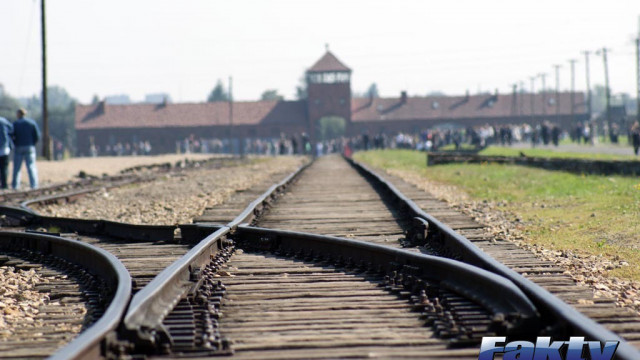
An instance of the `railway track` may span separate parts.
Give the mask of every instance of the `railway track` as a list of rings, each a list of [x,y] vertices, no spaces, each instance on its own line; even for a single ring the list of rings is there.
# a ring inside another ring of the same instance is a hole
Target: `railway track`
[[[77,197],[92,191],[93,185],[87,189],[79,189],[74,194],[64,192],[22,201],[21,206],[0,206],[0,212],[3,216],[0,222],[3,229],[19,232],[28,240],[32,236],[53,236],[69,242],[80,242],[105,251],[115,256],[124,267],[129,277],[130,295],[134,294],[148,283],[160,272],[187,253],[190,249],[202,239],[198,231],[190,231],[193,227],[188,224],[177,226],[134,225],[111,221],[67,218],[43,216],[27,207],[33,204],[41,205],[53,203],[66,202],[70,196]],[[40,315],[36,320],[50,323],[57,320],[65,320],[57,314],[65,314],[69,329],[60,332],[64,327],[39,326],[28,329],[4,344],[0,343],[0,358],[40,358],[49,356],[67,342],[74,338],[78,332],[86,330],[103,311],[92,306],[95,289],[91,288],[79,290],[84,282],[73,274],[78,271],[70,262],[52,275],[58,276],[47,280],[60,286],[39,286],[39,290],[48,297],[47,304],[39,307]],[[20,259],[7,258],[7,265],[36,269],[43,276],[51,276],[55,269],[45,268],[44,264],[29,264]],[[251,201],[244,201],[247,195],[241,192],[242,196],[233,196],[223,206],[237,207],[237,214]],[[10,351],[17,345],[39,336],[43,329],[50,332],[42,335],[42,339],[50,339],[57,331],[57,336],[46,342],[20,347],[20,352]],[[255,187],[263,192],[282,175],[276,174]],[[190,167],[208,166],[221,167],[225,162],[216,161],[208,163],[192,163]],[[61,296],[66,296],[70,301],[54,301]],[[49,250],[45,250],[39,258],[46,259]],[[115,304],[124,308],[128,303],[129,297],[122,304]],[[171,169],[171,166],[160,166],[161,170]],[[133,183],[129,180],[125,183],[117,183],[113,186]],[[81,327],[77,326],[71,331],[71,325],[85,324]],[[80,273],[86,274],[88,270],[81,267]],[[79,307],[84,311],[71,311]],[[137,175],[130,178],[138,181]],[[85,308],[89,309],[90,313],[86,313]],[[186,167],[181,166],[179,172]]]
[[[13,191],[0,193],[0,204],[18,206],[25,208],[31,208],[45,205],[71,203],[84,196],[105,189],[110,189],[145,182],[151,182],[159,176],[169,173],[174,173],[203,168],[211,168],[215,169],[227,166],[230,162],[239,161],[232,158],[216,157],[210,159],[200,160],[191,160],[185,159],[174,164],[170,163],[165,163],[141,165],[121,170],[120,174],[98,177],[85,174],[77,180],[59,184],[54,184],[36,189],[31,189],[19,191]]]
[[[640,349],[640,318],[632,309],[616,307],[614,298],[595,298],[592,288],[577,285],[565,271],[554,264],[537,258],[532,254],[507,241],[488,237],[484,227],[469,216],[453,210],[446,204],[396,176],[377,172],[373,175],[400,194],[404,194],[411,199],[415,209],[411,210],[412,215],[419,216],[422,209],[427,212],[429,216],[449,225],[456,232],[467,240],[462,247],[453,241],[441,240],[437,245],[424,238],[419,238],[408,246],[423,250],[435,247],[440,249],[452,258],[465,261],[505,276],[528,287],[518,275],[522,275],[587,316],[628,341],[633,346]],[[471,244],[498,261],[483,260],[472,248]],[[371,173],[365,166],[358,164],[357,167],[364,171]],[[421,215],[426,218],[427,213]]]
[[[392,184],[366,168],[335,157],[325,157],[294,173],[262,193],[253,190],[237,194],[225,205],[208,210],[192,225],[182,225],[163,241],[189,243],[184,255],[164,268],[140,281],[116,334],[97,336],[92,343],[100,343],[103,356],[205,357],[214,356],[253,359],[342,358],[380,357],[407,358],[477,358],[481,336],[496,335],[527,339],[545,335],[563,339],[579,335],[601,340],[618,338],[513,271],[482,254],[472,241],[460,236],[404,196]],[[555,272],[516,253],[524,262],[511,263],[531,272],[533,279],[544,278],[550,290],[570,285]],[[470,227],[434,202],[434,212],[470,235],[479,229]],[[54,226],[48,218],[24,213],[9,218],[64,228],[60,218]],[[621,343],[617,359],[635,359],[640,355],[628,342]],[[89,229],[101,229],[100,237],[114,236],[112,223],[103,221],[98,224],[83,224]],[[148,228],[136,238],[160,240],[163,236]],[[123,232],[144,231],[139,227],[120,223]],[[76,223],[77,238],[85,236]],[[508,254],[510,248],[492,252]],[[73,342],[62,351],[73,350]],[[479,246],[485,240],[473,239]],[[565,294],[578,294],[573,289]]]
[[[5,265],[38,269],[40,275],[46,277],[48,282],[35,284],[37,290],[47,292],[48,298],[56,302],[39,307],[40,312],[36,318],[37,326],[16,329],[10,340],[0,344],[0,358],[15,359],[30,359],[47,357],[75,336],[67,326],[78,325],[89,329],[74,340],[58,358],[80,358],[86,356],[95,356],[100,353],[100,339],[104,338],[110,330],[114,330],[125,310],[126,300],[130,297],[131,283],[129,275],[120,262],[112,254],[93,246],[54,236],[30,233],[1,231],[0,236],[0,248],[7,259]]]

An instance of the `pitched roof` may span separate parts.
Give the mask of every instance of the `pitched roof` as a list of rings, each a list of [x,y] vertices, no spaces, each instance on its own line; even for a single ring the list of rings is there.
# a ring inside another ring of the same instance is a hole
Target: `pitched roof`
[[[533,97],[536,117],[540,117],[546,114],[545,118],[553,121],[556,111],[555,98],[555,94],[546,94],[546,104],[543,104],[543,94],[517,94],[514,110],[513,94],[505,94],[503,95],[443,96],[429,97],[409,97],[403,102],[401,98],[357,98],[352,100],[352,122],[361,122],[396,120],[429,120],[479,118],[493,119],[502,117],[531,116],[531,98]],[[571,92],[564,92],[559,94],[560,115],[566,115],[571,114]],[[586,106],[584,93],[575,93],[575,115],[586,114]]]
[[[308,72],[316,72],[339,71],[351,71],[351,69],[349,68],[340,61],[329,51],[327,51],[312,67],[308,69]]]
[[[75,129],[131,128],[191,127],[229,124],[229,102],[215,102],[210,103],[151,104],[111,105],[102,103],[94,105],[76,105]],[[306,119],[306,101],[259,101],[255,102],[233,102],[233,125],[278,124],[289,124],[304,123]]]

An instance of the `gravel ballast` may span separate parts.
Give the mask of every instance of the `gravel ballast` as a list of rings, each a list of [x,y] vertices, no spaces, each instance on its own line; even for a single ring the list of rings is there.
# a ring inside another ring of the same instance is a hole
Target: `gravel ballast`
[[[279,157],[236,160],[230,161],[231,166],[215,169],[204,168],[166,174],[151,182],[134,184],[102,191],[86,196],[71,204],[45,206],[35,209],[42,214],[64,217],[103,219],[138,224],[172,225],[180,223],[190,223],[191,219],[201,214],[206,207],[211,207],[222,203],[235,192],[248,189],[276,174],[282,174],[282,178],[302,165],[308,159],[301,157]],[[38,292],[35,286],[48,282],[49,278],[38,275],[38,270],[32,269],[27,271],[17,270],[10,266],[0,266],[0,341],[7,341],[24,329],[43,326],[42,320],[36,319],[40,306],[56,306],[56,301],[50,301],[47,293]],[[104,168],[100,165],[83,162],[75,168],[61,170],[54,176],[48,178],[49,181],[67,181],[66,176],[73,177],[75,172],[81,169],[89,173],[101,174],[95,170]],[[122,169],[142,164],[125,158],[115,158],[122,161],[110,173],[117,173]],[[59,329],[72,337],[81,330],[81,326],[71,327],[64,326]],[[183,157],[157,158],[144,164],[183,160]],[[148,156],[141,160],[149,160]]]
[[[306,160],[300,157],[279,157],[250,160],[231,167],[216,169],[203,169],[167,174],[152,182],[105,190],[87,196],[72,204],[56,205],[35,209],[44,215],[90,219],[103,219],[137,224],[172,225],[183,223],[190,223],[193,218],[201,214],[205,208],[218,205],[235,192],[248,189],[276,173],[292,172]]]
[[[566,270],[565,274],[570,276],[577,284],[588,286],[593,290],[596,298],[615,298],[618,306],[631,308],[640,315],[640,281],[627,281],[607,276],[607,272],[618,267],[628,266],[629,264],[619,259],[611,260],[601,256],[585,255],[570,251],[560,251],[531,243],[520,229],[522,225],[519,221],[518,217],[503,210],[504,203],[481,201],[472,201],[465,193],[455,186],[433,182],[410,171],[394,170],[386,170],[390,174],[399,177],[441,200],[445,201],[453,208],[465,214],[473,217],[475,221],[485,226],[489,236],[495,238],[514,242],[518,246],[531,252],[541,259],[552,262]]]

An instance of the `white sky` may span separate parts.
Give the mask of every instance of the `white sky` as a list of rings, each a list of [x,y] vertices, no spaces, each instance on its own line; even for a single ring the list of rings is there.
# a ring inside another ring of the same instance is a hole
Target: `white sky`
[[[562,64],[560,75],[561,89],[570,89],[569,58],[576,58],[576,88],[581,91],[585,85],[584,50],[610,47],[609,65],[612,93],[636,93],[635,47],[632,39],[638,35],[640,0],[529,0],[384,1],[364,0],[230,0],[226,1],[212,0],[48,0],[47,4],[48,84],[62,86],[74,97],[87,104],[94,95],[128,94],[134,101],[141,101],[147,93],[168,92],[176,102],[203,102],[219,78],[226,82],[232,75],[235,100],[256,100],[265,89],[274,88],[291,100],[302,72],[323,55],[325,43],[329,43],[331,51],[353,70],[352,90],[362,92],[375,81],[382,96],[398,96],[402,89],[412,95],[424,95],[433,90],[455,95],[481,90],[510,92],[512,83],[523,81],[528,89],[530,76],[547,72],[547,87],[555,87],[553,64]],[[40,0],[0,0],[0,81],[13,96],[29,96],[40,91]],[[591,55],[592,84],[604,84],[602,57]]]

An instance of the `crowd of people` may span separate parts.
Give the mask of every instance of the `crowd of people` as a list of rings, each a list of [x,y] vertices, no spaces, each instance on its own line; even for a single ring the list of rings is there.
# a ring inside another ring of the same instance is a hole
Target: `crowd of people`
[[[92,141],[90,141],[89,153],[91,157],[104,156],[126,156],[149,155],[151,154],[152,148],[151,143],[148,141],[131,142],[124,142],[126,143],[119,142],[113,145],[107,145],[102,149]]]
[[[490,145],[510,146],[517,143],[529,144],[533,147],[541,145],[557,147],[562,139],[569,138],[576,143],[595,144],[599,135],[608,134],[611,143],[617,143],[622,135],[618,124],[612,124],[611,131],[605,126],[599,130],[594,122],[580,122],[570,131],[562,130],[560,126],[549,121],[536,124],[521,123],[515,124],[469,126],[465,128],[440,128],[426,129],[416,132],[398,132],[391,134],[381,132],[371,135],[367,132],[351,137],[344,137],[312,143],[310,137],[305,133],[268,138],[206,138],[198,137],[193,134],[175,143],[176,153],[208,153],[249,154],[273,156],[282,155],[315,154],[321,156],[329,153],[361,150],[395,148],[425,151],[437,151],[444,147],[457,150],[470,148],[481,149]],[[94,156],[103,155],[111,156],[148,155],[152,154],[152,146],[149,140],[130,143],[117,143],[111,146],[107,145],[102,150],[91,142],[90,154]],[[640,147],[640,125],[636,122],[627,132],[629,139],[629,144],[633,144],[634,152],[638,154]]]

